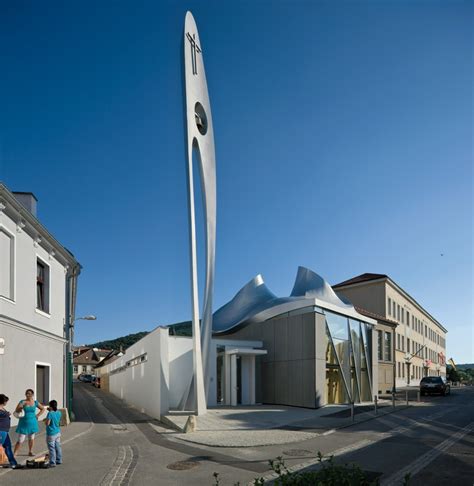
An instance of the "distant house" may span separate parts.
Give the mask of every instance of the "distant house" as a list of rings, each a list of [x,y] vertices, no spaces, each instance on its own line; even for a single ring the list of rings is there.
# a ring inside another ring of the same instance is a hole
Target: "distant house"
[[[80,374],[94,374],[94,368],[111,353],[114,351],[109,350],[94,348],[88,348],[87,350],[78,355],[73,358],[73,378],[77,379]]]
[[[92,346],[79,345],[81,346],[72,346],[72,350],[73,356],[74,357],[78,356],[87,351],[92,348],[90,347]]]
[[[77,284],[77,280],[81,267],[70,251],[60,244],[36,217],[37,199],[32,193],[12,192],[0,181],[0,390],[9,396],[11,405],[22,399],[27,388],[34,389],[38,401],[45,403],[55,398],[61,408],[66,404],[65,335],[64,330],[65,324],[69,318],[74,319]]]
[[[94,373],[100,380],[100,386],[104,391],[109,391],[109,374],[107,365],[112,363],[116,360],[123,356],[125,354],[121,350],[117,351],[118,350],[113,350],[97,365],[96,365],[94,369]]]

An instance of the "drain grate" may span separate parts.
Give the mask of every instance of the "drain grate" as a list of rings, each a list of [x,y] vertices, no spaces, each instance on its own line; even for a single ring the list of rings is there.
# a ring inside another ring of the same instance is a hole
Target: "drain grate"
[[[175,470],[188,470],[198,466],[200,462],[190,461],[180,461],[173,463],[169,464],[166,466],[168,469]]]
[[[303,449],[289,449],[291,450],[283,451],[284,456],[285,455],[290,456],[306,456],[315,454],[312,451]]]

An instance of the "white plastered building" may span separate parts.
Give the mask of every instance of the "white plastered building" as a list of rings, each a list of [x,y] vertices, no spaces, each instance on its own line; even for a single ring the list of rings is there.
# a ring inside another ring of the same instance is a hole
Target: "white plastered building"
[[[43,404],[54,398],[62,408],[66,403],[66,382],[65,359],[66,342],[64,330],[67,316],[74,316],[77,277],[81,268],[72,254],[57,241],[39,221],[36,216],[36,197],[31,193],[13,193],[0,182],[0,391],[9,397],[11,406],[24,397],[25,390],[30,387],[35,391],[36,397]]]

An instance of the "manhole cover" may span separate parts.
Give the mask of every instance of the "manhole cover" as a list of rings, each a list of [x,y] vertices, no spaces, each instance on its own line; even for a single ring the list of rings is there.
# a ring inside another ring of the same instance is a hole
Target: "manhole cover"
[[[283,455],[292,456],[312,455],[313,455],[313,452],[308,450],[302,449],[289,449],[291,450],[283,451]]]
[[[175,470],[186,470],[191,469],[199,465],[199,463],[198,462],[190,461],[177,461],[179,462],[172,463],[168,465],[167,466],[168,469]]]

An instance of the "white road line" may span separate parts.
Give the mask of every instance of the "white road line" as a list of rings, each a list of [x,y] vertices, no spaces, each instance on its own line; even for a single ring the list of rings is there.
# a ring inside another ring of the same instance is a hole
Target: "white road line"
[[[387,437],[389,435],[382,433],[383,437],[378,437],[374,439],[366,439],[344,447],[337,450],[322,458],[322,462],[327,461],[331,455],[332,456],[337,457],[354,451],[362,449],[371,445]],[[319,458],[315,458],[307,461],[287,468],[289,472],[296,472],[303,469],[319,464],[320,462]],[[273,480],[279,476],[275,473],[270,473],[262,477],[265,482]],[[248,483],[248,486],[252,486],[255,484],[253,479],[252,481]]]
[[[413,476],[419,472],[427,466],[445,451],[468,434],[474,429],[474,422],[471,422],[470,424],[450,436],[450,437],[434,447],[407,466],[405,467],[386,479],[382,481],[381,486],[394,486],[401,483],[407,474]]]
[[[410,427],[400,425],[386,432],[379,432],[375,438],[371,439],[365,439],[332,452],[328,453],[322,460],[323,462],[327,460],[332,456],[337,457],[359,450],[374,444],[382,440],[390,438],[398,435],[402,435],[412,431],[415,427],[425,427],[429,425],[423,422],[438,418],[450,412],[454,405],[446,406],[443,411],[439,411],[420,419],[419,421],[406,417],[396,417],[411,423]],[[314,466],[320,463],[320,459],[311,459],[311,460],[288,467],[289,472],[294,472]],[[386,425],[393,426],[397,424],[393,421],[386,420],[385,415],[375,419]],[[274,480],[278,477],[276,473],[270,473],[262,478],[266,481]],[[253,481],[248,483],[248,486],[254,485]]]

